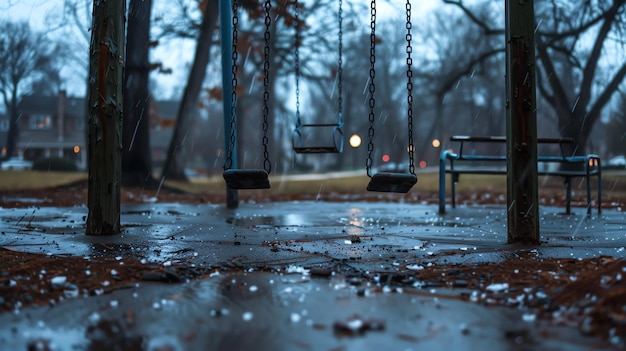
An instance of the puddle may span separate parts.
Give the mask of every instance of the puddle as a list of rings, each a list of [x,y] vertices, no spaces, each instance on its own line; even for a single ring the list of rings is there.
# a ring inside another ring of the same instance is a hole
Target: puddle
[[[53,202],[49,199],[45,198],[33,198],[13,197],[3,197],[2,200],[4,203],[8,202],[29,203],[38,204],[43,203],[49,203]]]
[[[235,217],[230,217],[226,219],[226,223],[232,224],[236,226],[243,227],[270,226],[278,227],[297,226],[310,226],[314,224],[311,221],[307,219],[304,214],[283,214],[285,215],[271,216],[265,216]]]

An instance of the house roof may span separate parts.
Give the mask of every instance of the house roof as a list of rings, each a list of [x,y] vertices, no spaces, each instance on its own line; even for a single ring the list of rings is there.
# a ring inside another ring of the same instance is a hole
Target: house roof
[[[58,96],[41,96],[28,95],[23,96],[18,106],[19,112],[26,114],[48,114],[57,112],[57,106],[59,98]],[[86,106],[84,98],[70,97],[66,97],[65,111],[68,115],[81,116],[85,115],[85,110]]]
[[[42,96],[26,95],[28,96],[23,96],[18,106],[19,111],[24,114],[48,114],[57,112],[58,96]],[[158,101],[154,100],[156,104],[158,118],[176,118],[180,102],[175,100],[166,100]],[[71,97],[66,97],[66,101],[65,110],[68,115],[81,116],[85,115],[86,111],[86,107],[85,98]]]

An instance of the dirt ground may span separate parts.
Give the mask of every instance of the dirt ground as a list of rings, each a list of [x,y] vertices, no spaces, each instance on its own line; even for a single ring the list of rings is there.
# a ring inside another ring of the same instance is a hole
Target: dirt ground
[[[399,287],[448,287],[481,292],[469,294],[459,292],[458,299],[481,304],[509,306],[513,308],[528,307],[539,311],[537,318],[549,319],[556,323],[578,328],[581,333],[608,339],[626,337],[626,261],[609,257],[585,259],[541,259],[531,256],[520,256],[498,263],[423,267],[418,270],[408,267],[401,267],[395,272],[335,272],[345,274],[346,279],[360,279],[374,282],[374,277],[383,275],[388,285]],[[169,284],[175,284],[191,279],[201,279],[216,268],[223,270],[237,270],[232,267],[213,267],[197,268],[182,261],[167,267],[122,257],[57,257],[17,252],[0,247],[0,311],[5,313],[31,305],[44,305],[61,303],[68,295],[83,296],[105,294],[118,289],[128,288],[141,281],[157,281]],[[13,191],[0,193],[0,207],[7,208],[38,206],[81,206],[87,203],[86,183],[77,183],[62,187],[32,191]],[[139,189],[123,189],[123,203],[162,202],[203,203],[224,203],[224,196],[215,194],[188,194],[164,189],[157,194]],[[398,201],[384,194],[341,194],[285,196],[264,196],[260,193],[249,192],[240,200],[258,202],[304,200],[316,199],[324,201]],[[501,194],[459,194],[459,203],[505,203],[506,197]],[[437,193],[421,193],[405,197],[405,202],[437,203]],[[542,203],[558,206],[564,201],[556,195],[541,198]],[[622,200],[608,197],[605,208],[623,208]],[[73,286],[61,284],[51,278],[71,275]],[[573,205],[582,205],[583,198],[573,200]],[[312,274],[324,275],[329,272],[317,272],[313,270]]]

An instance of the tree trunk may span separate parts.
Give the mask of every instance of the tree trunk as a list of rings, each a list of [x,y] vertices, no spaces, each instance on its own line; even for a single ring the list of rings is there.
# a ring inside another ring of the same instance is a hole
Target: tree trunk
[[[188,180],[184,173],[185,161],[185,140],[190,133],[193,125],[192,114],[197,109],[197,102],[206,73],[206,68],[210,58],[209,52],[212,45],[212,35],[216,27],[216,22],[218,15],[218,0],[209,0],[204,12],[196,48],[194,60],[189,75],[187,84],[179,107],[176,125],[169,146],[166,160],[163,167],[162,176],[175,180]]]
[[[8,132],[6,142],[6,153],[5,158],[8,159],[14,155],[19,138],[20,128],[19,113],[17,105],[17,89],[14,90],[10,99],[10,104],[8,107],[10,119]]]
[[[150,124],[149,113],[150,99],[148,86],[150,69],[149,62],[150,21],[152,0],[130,0],[126,50],[127,55],[124,80],[124,108],[123,133],[122,168],[122,186],[138,186],[146,188],[155,188],[159,185],[152,176],[152,161],[150,145]]]
[[[88,210],[86,235],[107,235],[118,234],[120,229],[120,187],[121,165],[123,97],[123,76],[125,29],[125,0],[94,1],[92,36],[90,48],[89,87],[88,107],[89,111]]]

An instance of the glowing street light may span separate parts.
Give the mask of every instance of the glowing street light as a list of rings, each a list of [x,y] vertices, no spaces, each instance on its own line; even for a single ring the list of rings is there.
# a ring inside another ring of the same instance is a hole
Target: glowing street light
[[[440,139],[433,139],[432,142],[432,146],[435,148],[437,148],[441,146],[441,144],[439,140]]]
[[[350,146],[354,148],[356,148],[360,146],[362,141],[360,136],[358,134],[354,134],[350,137],[349,142]]]

